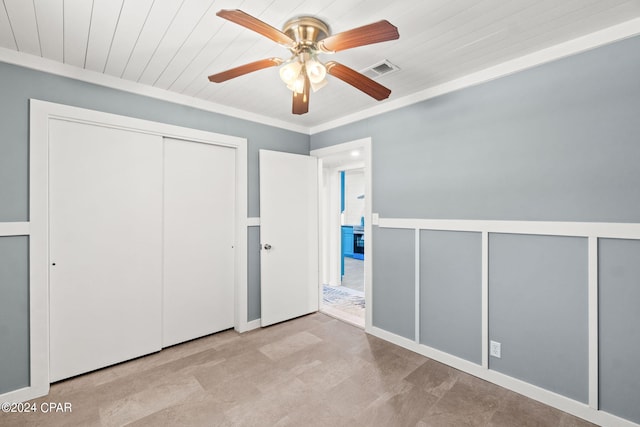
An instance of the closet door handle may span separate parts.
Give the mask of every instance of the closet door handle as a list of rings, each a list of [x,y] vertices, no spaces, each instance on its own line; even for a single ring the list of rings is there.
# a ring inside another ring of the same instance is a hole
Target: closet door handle
[[[273,247],[269,244],[265,244],[264,247],[265,250],[269,250]]]

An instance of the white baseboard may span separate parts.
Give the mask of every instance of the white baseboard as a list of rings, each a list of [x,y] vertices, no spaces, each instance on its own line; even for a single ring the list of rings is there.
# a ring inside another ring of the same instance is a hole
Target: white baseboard
[[[247,322],[246,327],[242,332],[247,332],[252,330],[257,329],[261,327],[261,319],[257,319]]]
[[[49,392],[49,383],[44,385],[36,386],[31,386],[11,391],[0,395],[0,403],[8,402],[11,403],[18,403],[23,402],[37,398],[42,396],[46,396]]]

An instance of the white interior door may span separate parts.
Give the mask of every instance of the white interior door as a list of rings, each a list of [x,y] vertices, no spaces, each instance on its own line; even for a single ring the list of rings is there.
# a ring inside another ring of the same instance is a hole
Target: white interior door
[[[165,138],[164,237],[163,347],[230,328],[234,326],[235,232],[235,149],[222,146]]]
[[[260,237],[262,246],[261,255],[261,325],[265,326],[313,312],[318,310],[318,182],[317,159],[313,157],[265,150],[260,150],[259,156],[260,174]]]
[[[50,153],[50,380],[55,381],[156,351],[161,349],[162,195],[162,137],[98,126],[51,119],[49,128]]]

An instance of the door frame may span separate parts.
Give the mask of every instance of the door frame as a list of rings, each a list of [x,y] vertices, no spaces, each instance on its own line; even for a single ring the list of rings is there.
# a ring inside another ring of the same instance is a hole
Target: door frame
[[[368,137],[310,151],[310,155],[316,157],[320,160],[319,167],[319,207],[320,213],[319,230],[320,234],[319,245],[319,265],[322,266],[329,261],[330,254],[328,245],[323,244],[323,237],[331,230],[326,230],[324,224],[329,220],[323,217],[325,204],[329,202],[325,198],[322,189],[323,160],[341,153],[348,153],[354,150],[362,150],[362,157],[360,161],[364,162],[365,189],[364,193],[365,197],[364,227],[365,235],[365,251],[364,268],[365,294],[365,331],[369,332],[372,327],[372,271],[373,265],[371,256],[373,247],[372,240],[372,222],[374,218],[372,210],[372,167],[371,150],[372,138]],[[319,275],[319,294],[321,299],[323,290],[322,275]]]
[[[23,401],[46,395],[49,391],[49,209],[48,197],[49,165],[48,159],[49,145],[49,120],[63,120],[122,129],[130,131],[229,147],[236,149],[236,190],[235,213],[236,218],[235,237],[235,299],[234,328],[240,332],[247,331],[247,140],[242,138],[97,111],[38,100],[30,98],[29,143],[30,150],[29,217],[28,227],[29,245],[29,265],[30,367],[30,386],[0,395],[5,401]]]

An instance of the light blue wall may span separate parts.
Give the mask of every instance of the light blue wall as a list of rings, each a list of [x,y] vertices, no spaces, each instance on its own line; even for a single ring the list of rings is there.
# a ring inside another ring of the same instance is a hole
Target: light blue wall
[[[373,211],[384,217],[448,219],[483,219],[572,221],[640,222],[640,198],[637,191],[640,175],[635,159],[640,158],[640,122],[637,118],[640,104],[640,37],[636,37],[495,80],[311,136],[311,150],[361,138],[372,137]]]
[[[258,149],[266,149],[303,154],[309,154],[309,136],[244,120],[99,86],[7,64],[0,63],[0,222],[28,221],[28,154],[29,99],[31,98],[197,129],[246,138],[248,142],[248,217],[259,217],[259,200]],[[13,267],[9,269],[2,267],[0,289],[2,293],[0,299],[0,393],[24,386],[29,381],[28,362],[28,307],[25,303],[28,292],[28,270]],[[249,316],[260,316],[259,311],[255,314],[255,308],[260,303],[251,299],[260,296],[255,291],[259,286],[259,261],[250,245],[249,250]],[[24,249],[24,242],[13,239],[0,238],[2,242],[1,254],[10,254],[16,266],[27,265],[28,256]],[[249,244],[255,239],[254,232],[249,233]]]
[[[599,367],[600,371],[599,386],[600,391],[599,404],[602,409],[640,424],[640,248],[640,240],[599,239],[599,264],[598,268],[599,278]]]
[[[373,326],[389,331],[406,338],[415,339],[415,246],[414,231],[401,229],[386,229],[373,227],[373,237],[378,249],[373,253],[373,280],[372,293],[373,305],[372,320]]]
[[[261,305],[260,272],[260,226],[253,226],[248,228],[248,294],[247,321],[259,320],[261,316]]]
[[[516,235],[508,234],[490,234],[489,242],[489,339],[501,343],[501,358],[490,357],[489,368],[585,403],[588,398],[588,274],[587,238],[572,237]]]
[[[0,237],[0,394],[13,390],[29,386],[29,332],[28,247],[28,236],[12,236],[10,237]]]
[[[640,142],[640,77],[640,36],[628,39],[317,134],[311,136],[312,150],[367,137],[372,137],[372,209],[383,218],[614,222],[640,223]],[[491,359],[492,368],[583,402],[587,400],[587,329],[586,244],[584,239],[544,238],[535,236],[491,237],[490,253],[489,290],[490,334],[503,344],[503,359]],[[638,263],[636,246],[605,243],[606,259],[603,316],[599,339],[609,347],[601,353],[603,406],[613,414],[639,421],[637,400],[639,377],[637,337],[630,331],[624,338],[618,327],[637,323],[638,294],[640,272],[630,266]],[[393,272],[413,267],[396,255],[412,256],[405,241],[379,240],[383,229],[373,232],[373,317],[393,312],[403,317],[414,310],[414,300],[376,300],[381,274],[387,283]],[[442,294],[437,301],[421,301],[421,327],[436,322],[440,304],[446,304],[449,296]],[[461,253],[458,257],[442,260],[436,271],[424,272],[427,276],[466,265],[475,270],[473,258]],[[421,266],[428,266],[448,255],[446,247],[421,253]],[[461,349],[446,348],[452,354],[473,354],[481,337],[471,333],[469,343]],[[476,295],[463,301],[477,312],[482,300]],[[616,257],[622,257],[624,274],[614,268]],[[423,339],[435,347],[445,348],[443,341]],[[616,391],[627,392],[629,399],[616,397]],[[547,259],[548,254],[556,254],[557,261]],[[446,282],[460,286],[458,278]],[[622,368],[612,367],[620,359]],[[530,299],[531,308],[520,296]],[[450,316],[454,323],[459,313]]]
[[[482,327],[481,306],[477,301],[481,301],[482,279],[482,233],[468,232],[455,232],[424,230],[420,234],[420,342],[429,346],[478,364],[482,361]]]

